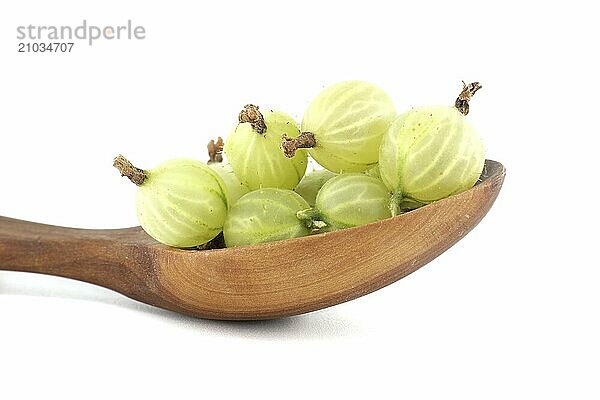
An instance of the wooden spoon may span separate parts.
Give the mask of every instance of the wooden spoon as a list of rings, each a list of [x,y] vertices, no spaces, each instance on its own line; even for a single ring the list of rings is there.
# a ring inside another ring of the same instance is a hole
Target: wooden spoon
[[[329,233],[254,246],[211,250],[180,250],[161,245],[145,234],[141,227],[113,230],[92,230],[57,227],[0,217],[0,270],[32,272],[61,276],[103,286],[145,303],[192,316],[215,319],[242,320],[270,319],[304,313],[327,307],[359,297],[385,286],[413,272],[439,255],[463,237],[482,219],[495,201],[505,177],[505,168],[498,162],[487,160],[480,182],[472,189],[399,216],[367,225]]]

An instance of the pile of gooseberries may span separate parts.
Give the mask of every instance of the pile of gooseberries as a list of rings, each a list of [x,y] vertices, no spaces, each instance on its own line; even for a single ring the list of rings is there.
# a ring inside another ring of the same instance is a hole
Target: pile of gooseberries
[[[379,87],[365,81],[345,81],[326,88],[309,104],[300,124],[283,111],[264,110],[253,104],[246,105],[239,114],[235,125],[226,141],[220,137],[208,143],[209,163],[184,158],[170,160],[149,171],[137,168],[121,155],[114,159],[114,167],[138,186],[136,208],[141,227],[157,241],[173,247],[203,249],[252,245],[350,228],[393,217],[471,188],[477,181],[484,167],[484,149],[481,140],[467,118],[470,98],[481,88],[478,82],[465,85],[453,106],[433,106],[414,108],[398,115],[390,97]],[[310,157],[322,167],[305,174]]]

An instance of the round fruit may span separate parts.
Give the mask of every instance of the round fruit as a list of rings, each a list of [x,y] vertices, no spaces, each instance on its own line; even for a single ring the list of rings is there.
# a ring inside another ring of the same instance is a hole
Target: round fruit
[[[299,135],[297,124],[290,116],[282,112],[276,111],[259,112],[257,106],[247,104],[239,116],[239,123],[229,136],[225,145],[225,153],[237,177],[251,190],[271,187],[275,188],[292,189],[298,184],[304,174],[307,164],[307,155],[305,151],[301,151],[291,158],[285,157],[281,152],[280,146],[282,133],[292,138]]]
[[[363,225],[391,217],[390,204],[391,195],[381,180],[358,173],[348,173],[339,175],[327,181],[320,190],[316,198],[315,208],[301,211],[297,214],[300,219],[311,221],[322,221],[326,226],[319,231],[329,231]]]
[[[370,83],[361,81],[345,81],[331,86],[322,91],[312,102],[304,114],[301,127],[302,133],[297,138],[285,137],[282,146],[286,156],[293,156],[298,148],[309,148],[308,153],[321,165],[334,173],[349,172],[362,172],[377,162],[379,145],[383,136],[396,116],[395,108],[391,99],[382,89]]]
[[[232,208],[226,218],[223,230],[226,246],[231,247],[256,244],[309,235],[310,231],[306,222],[299,220],[296,216],[297,212],[309,208],[308,203],[298,194],[290,190],[271,188],[257,190],[242,196]]]
[[[336,174],[327,170],[313,170],[313,172],[305,175],[297,186],[294,191],[303,197],[311,207],[315,205],[316,196],[323,185],[330,179],[336,176]]]
[[[164,244],[175,247],[184,248],[194,247],[207,243],[218,235],[222,230],[228,207],[223,180],[207,165],[195,160],[187,159],[177,159],[166,162],[154,169],[145,171],[135,167],[121,155],[114,159],[114,166],[120,171],[122,176],[126,176],[139,187],[137,194],[137,216],[142,227],[151,237]]]
[[[477,82],[464,86],[463,91],[456,102],[455,107],[444,106],[428,107],[413,109],[402,115],[394,122],[386,134],[381,144],[379,162],[381,177],[386,186],[394,193],[396,199],[406,198],[425,204],[444,198],[471,188],[479,178],[484,165],[484,150],[482,142],[475,130],[464,116],[468,113],[468,101],[481,86]]]
[[[222,152],[223,148],[223,140],[219,136],[217,142],[211,140],[208,145],[208,149],[209,157],[208,166],[214,170],[221,177],[225,184],[228,203],[231,207],[240,197],[249,192],[249,188],[241,182],[235,174],[231,165],[223,162]]]

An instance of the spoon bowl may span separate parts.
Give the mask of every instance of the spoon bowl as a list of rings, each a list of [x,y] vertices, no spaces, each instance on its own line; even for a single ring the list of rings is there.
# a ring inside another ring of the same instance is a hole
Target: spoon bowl
[[[488,212],[500,191],[505,175],[505,168],[499,162],[487,160],[479,183],[469,190],[396,217],[354,228],[254,246],[208,250],[184,250],[167,247],[153,240],[140,227],[110,230],[91,230],[59,227],[0,217],[0,270],[40,273],[65,277],[103,286],[145,303],[184,314],[203,318],[233,320],[249,320],[270,319],[310,312],[357,298],[392,283],[413,272],[438,256],[467,234]]]

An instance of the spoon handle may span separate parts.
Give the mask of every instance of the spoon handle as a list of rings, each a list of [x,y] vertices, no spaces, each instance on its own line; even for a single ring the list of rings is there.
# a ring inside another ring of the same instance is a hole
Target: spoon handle
[[[139,228],[112,230],[93,230],[58,227],[2,217],[0,217],[0,270],[30,272],[65,277],[103,286],[120,292],[131,297],[148,293],[146,278],[143,268],[148,257],[148,248],[134,243],[133,239],[143,234]]]

